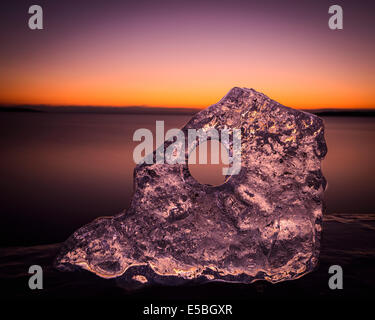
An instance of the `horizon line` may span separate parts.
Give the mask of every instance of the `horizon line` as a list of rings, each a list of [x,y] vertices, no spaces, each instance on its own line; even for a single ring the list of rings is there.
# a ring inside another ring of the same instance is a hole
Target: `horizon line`
[[[202,110],[207,108],[212,105],[209,105],[200,107],[198,106],[164,106],[142,105],[123,105],[119,106],[113,105],[90,105],[60,104],[35,104],[13,103],[0,103],[0,108],[20,108],[24,107],[33,108],[92,108],[103,108],[124,109],[128,108],[149,109],[164,109],[195,110]],[[372,110],[375,111],[375,106],[371,106],[358,108],[354,107],[297,107],[286,106],[294,109],[305,110],[328,111],[334,110],[359,111],[363,110],[366,111]]]

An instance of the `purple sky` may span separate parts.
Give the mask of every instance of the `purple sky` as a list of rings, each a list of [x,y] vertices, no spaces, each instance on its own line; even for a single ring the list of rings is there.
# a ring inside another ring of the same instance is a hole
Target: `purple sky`
[[[375,4],[368,1],[181,1],[20,1],[2,0],[1,5],[0,34],[2,46],[0,53],[0,103],[24,104],[115,105],[133,105],[203,107],[216,102],[233,86],[252,87],[289,106],[305,108],[333,107],[362,108],[373,108],[375,95],[374,25]],[[31,30],[27,28],[28,8],[32,3],[41,5],[44,12],[44,30]],[[328,9],[331,4],[340,4],[344,11],[344,30],[333,31],[328,28]]]

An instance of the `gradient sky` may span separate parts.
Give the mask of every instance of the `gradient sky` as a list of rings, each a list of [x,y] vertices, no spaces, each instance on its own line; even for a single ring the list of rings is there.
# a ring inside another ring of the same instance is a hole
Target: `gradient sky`
[[[368,1],[203,1],[155,1],[119,1],[39,0],[27,1],[1,0],[0,27],[1,46],[0,55],[0,104],[30,104],[120,106],[137,105],[176,107],[205,107],[218,101],[230,88],[237,86],[253,88],[288,106],[300,108],[375,108],[375,61],[374,57],[375,5]],[[333,4],[342,5],[344,12],[344,30],[334,32],[328,28],[328,7]],[[28,7],[33,4],[40,4],[44,11],[44,30],[29,30],[28,25]]]

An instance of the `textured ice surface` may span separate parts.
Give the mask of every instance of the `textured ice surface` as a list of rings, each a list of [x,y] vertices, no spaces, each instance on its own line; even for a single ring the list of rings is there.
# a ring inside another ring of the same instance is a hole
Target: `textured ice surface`
[[[189,128],[215,128],[219,131],[224,128],[240,128],[242,132],[242,160],[240,174],[231,176],[223,185],[213,187],[200,184],[190,175],[187,164],[164,164],[138,165],[134,172],[134,193],[130,207],[116,216],[99,218],[76,231],[65,243],[55,265],[62,270],[73,270],[77,267],[82,267],[102,277],[120,277],[141,282],[178,283],[191,279],[199,281],[219,280],[248,283],[258,279],[263,279],[273,282],[294,279],[314,269],[318,262],[322,227],[322,198],[326,183],[321,171],[321,161],[327,152],[322,119],[311,114],[283,106],[255,90],[235,87],[222,100],[192,117],[182,130],[186,133]],[[165,142],[165,148],[171,143]]]

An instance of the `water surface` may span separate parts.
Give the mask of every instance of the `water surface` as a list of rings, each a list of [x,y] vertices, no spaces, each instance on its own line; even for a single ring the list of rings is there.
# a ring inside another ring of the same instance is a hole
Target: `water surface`
[[[0,116],[0,147],[1,151],[0,166],[0,210],[2,230],[0,240],[2,245],[24,245],[41,244],[64,241],[77,228],[99,216],[116,214],[129,205],[133,189],[133,170],[135,166],[132,157],[133,149],[139,143],[131,141],[135,129],[147,128],[155,132],[155,120],[165,120],[165,130],[182,127],[192,116],[186,115],[156,115],[40,113],[10,113],[2,112]],[[374,147],[375,135],[375,118],[325,117],[328,154],[323,163],[323,170],[329,184],[325,197],[327,214],[338,213],[375,213],[375,151]]]

